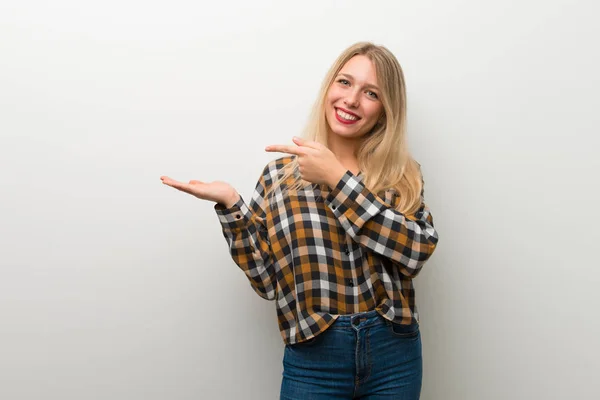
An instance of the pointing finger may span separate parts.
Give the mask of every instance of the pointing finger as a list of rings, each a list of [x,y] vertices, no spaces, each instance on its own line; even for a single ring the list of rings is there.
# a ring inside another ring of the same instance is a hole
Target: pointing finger
[[[311,148],[318,149],[320,145],[318,142],[313,141],[298,137],[294,136],[293,139],[294,143],[295,143],[300,146],[303,146]]]
[[[280,152],[292,154],[297,155],[302,155],[303,153],[299,148],[295,146],[283,145],[270,145],[264,149],[268,152]]]

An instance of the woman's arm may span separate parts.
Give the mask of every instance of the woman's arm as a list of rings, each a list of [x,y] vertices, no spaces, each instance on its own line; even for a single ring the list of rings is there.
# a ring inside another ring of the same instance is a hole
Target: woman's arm
[[[272,300],[276,299],[276,279],[268,235],[265,220],[268,207],[265,194],[268,188],[272,183],[271,170],[275,165],[271,163],[265,167],[257,183],[249,205],[239,196],[237,201],[229,207],[219,203],[214,207],[222,227],[222,232],[229,246],[229,251],[234,261],[245,273],[256,293],[265,299]]]
[[[421,208],[413,215],[406,216],[388,205],[377,196],[366,188],[359,178],[347,171],[326,198],[325,202],[335,215],[346,232],[358,243],[376,253],[389,259],[398,266],[402,274],[409,277],[415,277],[434,251],[438,241],[438,235],[434,227],[432,216],[429,209],[422,200]]]

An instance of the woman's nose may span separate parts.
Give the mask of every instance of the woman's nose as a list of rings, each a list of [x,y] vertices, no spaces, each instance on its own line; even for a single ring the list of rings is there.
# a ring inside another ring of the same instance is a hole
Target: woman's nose
[[[353,107],[354,108],[358,107],[358,93],[357,93],[353,91],[346,96],[343,103],[349,107]]]

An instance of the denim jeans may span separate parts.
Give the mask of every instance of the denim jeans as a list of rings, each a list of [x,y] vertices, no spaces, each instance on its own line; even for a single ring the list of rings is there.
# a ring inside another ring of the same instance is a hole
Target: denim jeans
[[[422,361],[420,332],[417,324],[409,325],[392,324],[374,311],[352,315],[341,316],[324,332],[307,342],[286,346],[283,361],[284,369],[280,396],[280,400],[316,400],[349,399],[378,400],[388,399],[401,400],[419,400],[422,378]]]

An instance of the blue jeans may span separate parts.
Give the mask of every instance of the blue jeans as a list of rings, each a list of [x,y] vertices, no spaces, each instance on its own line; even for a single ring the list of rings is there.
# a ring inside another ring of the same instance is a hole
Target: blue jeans
[[[280,400],[313,400],[352,399],[375,400],[391,399],[398,400],[418,400],[420,396],[422,377],[422,364],[421,339],[418,325],[402,325],[394,324],[386,320],[375,311],[351,315],[341,316],[324,332],[307,342],[286,346],[283,361],[284,369],[280,396]]]

